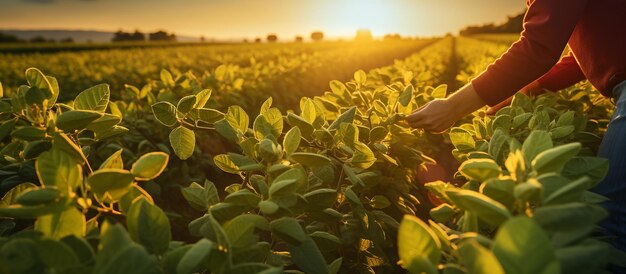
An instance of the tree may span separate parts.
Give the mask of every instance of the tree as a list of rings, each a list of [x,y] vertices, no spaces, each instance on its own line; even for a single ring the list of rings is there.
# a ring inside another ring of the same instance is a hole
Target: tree
[[[262,39],[260,38],[255,38],[254,42],[255,40],[255,43],[261,43],[262,41]]]
[[[301,36],[296,36],[295,38],[295,42],[299,43],[303,42],[303,37]]]
[[[509,16],[506,22],[502,24],[498,25],[491,23],[478,26],[468,26],[464,29],[460,31],[460,35],[484,34],[497,33],[520,33],[523,29],[523,20],[525,12],[514,16]]]
[[[402,39],[401,35],[396,33],[397,34],[386,34],[383,39],[387,41],[392,40],[400,40]]]
[[[360,29],[359,31],[358,29],[355,39],[357,41],[369,41],[373,40],[373,36],[370,30],[368,29]]]
[[[268,34],[266,39],[267,39],[268,42],[275,42],[279,39],[278,38],[276,34]]]
[[[38,43],[55,42],[55,40],[53,39],[48,40],[42,36],[38,36],[31,38],[29,42],[34,43]]]
[[[176,37],[175,34],[169,34],[165,31],[159,30],[161,31],[159,31],[152,33],[149,34],[149,40],[152,41],[176,41]]]
[[[12,43],[23,42],[23,40],[20,40],[17,36],[1,33],[0,34],[0,43]]]
[[[146,38],[145,34],[137,30],[135,30],[135,31],[131,36],[130,34],[130,39],[133,41],[145,41],[146,39]]]
[[[310,37],[313,41],[318,42],[324,39],[324,33],[320,31],[314,31],[316,32],[312,32]]]
[[[145,41],[146,39],[146,35],[138,30],[137,31],[136,29],[134,33],[125,32],[121,30],[120,30],[115,33],[113,38],[112,39],[113,42],[137,41]]]
[[[59,40],[59,42],[64,43],[73,43],[74,41],[72,37],[66,37],[66,38]]]

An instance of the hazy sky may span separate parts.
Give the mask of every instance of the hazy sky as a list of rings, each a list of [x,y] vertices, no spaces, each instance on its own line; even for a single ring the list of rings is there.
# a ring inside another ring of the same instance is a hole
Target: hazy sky
[[[375,36],[387,33],[399,33],[403,35],[437,35],[457,31],[467,24],[477,24],[491,22],[503,22],[507,15],[517,14],[524,9],[525,0],[0,0],[0,29],[16,28],[21,29],[53,29],[128,30],[153,31],[157,29],[165,29],[181,35],[203,35],[207,37],[226,38],[263,36],[270,32],[276,32],[281,37],[292,37],[298,34],[308,35],[311,31],[322,30],[329,36],[352,36],[358,28],[370,28]]]

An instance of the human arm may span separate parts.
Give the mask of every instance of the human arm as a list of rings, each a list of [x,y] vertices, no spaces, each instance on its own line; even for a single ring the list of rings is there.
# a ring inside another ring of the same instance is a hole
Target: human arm
[[[530,5],[524,20],[524,30],[520,38],[516,43],[484,72],[467,85],[447,99],[433,101],[419,109],[414,113],[408,116],[407,120],[411,126],[439,132],[451,127],[457,120],[487,104],[493,107],[547,72],[556,64],[587,4],[587,0],[536,0]],[[459,97],[468,101],[457,103],[458,99],[453,99],[458,93]]]
[[[572,53],[570,53],[562,58],[562,59],[545,74],[540,78],[532,82],[519,91],[527,95],[539,95],[547,91],[557,91],[573,85],[585,79],[585,76]],[[488,109],[487,114],[492,115],[496,113],[500,108],[510,105],[513,97],[509,97],[508,99]]]

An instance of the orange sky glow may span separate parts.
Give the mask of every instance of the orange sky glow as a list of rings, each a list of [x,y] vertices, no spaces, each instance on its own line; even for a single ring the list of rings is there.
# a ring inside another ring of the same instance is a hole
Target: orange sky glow
[[[330,37],[346,37],[354,35],[357,29],[366,28],[372,30],[373,34],[379,36],[388,33],[399,33],[406,36],[427,36],[440,35],[450,32],[454,33],[468,24],[479,24],[491,22],[503,22],[507,15],[519,14],[524,8],[525,0],[320,0],[1,0],[0,5],[0,29],[81,29],[114,31],[120,29],[131,31],[137,29],[148,31],[163,29],[182,35],[203,36],[210,38],[248,38],[261,37],[268,33],[277,33],[279,37],[292,37],[296,35],[308,35],[311,31],[322,30]]]

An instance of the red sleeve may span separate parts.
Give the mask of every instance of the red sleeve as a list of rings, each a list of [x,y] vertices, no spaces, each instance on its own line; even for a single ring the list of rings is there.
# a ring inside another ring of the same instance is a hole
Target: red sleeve
[[[570,52],[570,54],[564,57],[554,66],[545,74],[540,78],[537,81],[541,89],[545,89],[551,91],[557,91],[566,88],[575,84],[585,79],[586,78],[581,69],[574,56]]]
[[[472,84],[477,93],[488,105],[493,106],[504,100],[525,86],[546,73],[557,63],[578,21],[585,9],[588,0],[535,0],[529,7],[524,19],[524,29],[519,40],[510,47],[507,52],[492,64],[481,74],[472,80]]]

